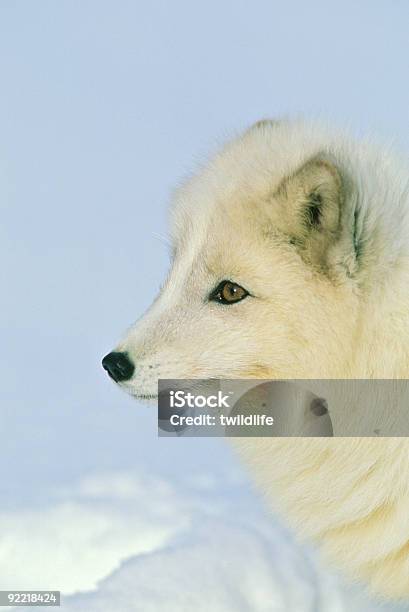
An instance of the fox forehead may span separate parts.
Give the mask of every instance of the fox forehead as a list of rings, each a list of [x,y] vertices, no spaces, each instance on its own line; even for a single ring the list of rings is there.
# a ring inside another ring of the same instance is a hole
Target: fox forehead
[[[262,276],[265,268],[270,266],[274,258],[274,254],[271,250],[271,245],[275,238],[265,232],[266,224],[261,207],[257,214],[257,202],[249,203],[248,207],[243,202],[236,201],[230,210],[222,206],[213,206],[211,213],[200,222],[185,225],[176,240],[174,263],[175,268],[180,274],[182,267],[188,275],[198,279],[204,276],[220,280],[227,278],[237,281],[253,277]]]

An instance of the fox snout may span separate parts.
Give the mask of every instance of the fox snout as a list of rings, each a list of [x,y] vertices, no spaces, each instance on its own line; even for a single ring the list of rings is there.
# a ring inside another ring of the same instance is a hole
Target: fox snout
[[[105,356],[102,361],[102,366],[107,372],[110,377],[116,382],[121,382],[129,380],[133,375],[135,368],[127,353],[123,352],[111,352]]]

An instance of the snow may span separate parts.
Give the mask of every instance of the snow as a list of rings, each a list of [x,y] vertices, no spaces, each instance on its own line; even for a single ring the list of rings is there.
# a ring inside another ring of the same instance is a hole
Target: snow
[[[135,470],[90,475],[69,487],[54,488],[53,502],[42,508],[0,513],[0,568],[0,588],[59,589],[63,592],[62,607],[65,611],[88,611],[155,612],[164,608],[168,612],[200,611],[229,612],[363,612],[400,609],[387,607],[366,598],[361,588],[343,585],[339,578],[323,570],[314,551],[296,543],[277,517],[265,511],[243,475],[232,466],[231,471],[197,473],[178,480],[165,479],[157,474],[144,475]]]

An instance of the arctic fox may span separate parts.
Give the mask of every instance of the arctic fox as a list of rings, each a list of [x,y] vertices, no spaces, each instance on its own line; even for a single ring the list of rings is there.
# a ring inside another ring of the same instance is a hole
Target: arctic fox
[[[398,157],[367,142],[357,142],[314,122],[261,120],[226,146],[202,170],[175,192],[170,222],[173,250],[171,271],[156,301],[102,364],[114,380],[136,398],[155,398],[158,378],[258,378],[262,379],[409,378],[409,167]],[[365,580],[373,591],[391,597],[409,596],[409,441],[404,438],[241,438],[232,440],[270,503],[280,510],[300,534],[319,541],[327,559],[353,577]]]

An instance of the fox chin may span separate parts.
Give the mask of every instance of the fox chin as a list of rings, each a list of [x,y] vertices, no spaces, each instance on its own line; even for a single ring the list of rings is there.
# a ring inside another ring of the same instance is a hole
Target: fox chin
[[[155,399],[158,379],[224,378],[295,379],[406,379],[409,373],[409,166],[395,154],[368,141],[360,142],[315,122],[265,120],[257,123],[227,145],[174,193],[170,224],[173,252],[170,273],[153,305],[103,361],[104,368],[119,386],[136,398]],[[319,542],[327,563],[366,583],[373,592],[392,598],[409,597],[409,440],[405,438],[230,438],[272,507],[281,512],[299,535]]]

